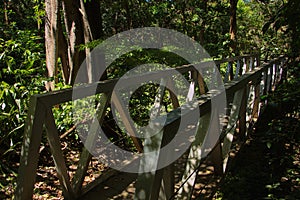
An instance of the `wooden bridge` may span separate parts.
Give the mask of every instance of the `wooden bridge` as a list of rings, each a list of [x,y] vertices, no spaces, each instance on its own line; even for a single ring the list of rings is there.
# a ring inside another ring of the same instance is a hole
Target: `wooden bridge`
[[[61,189],[65,199],[113,199],[118,197],[122,199],[190,199],[195,197],[201,171],[204,167],[219,175],[224,173],[232,151],[237,149],[233,143],[242,143],[246,138],[263,105],[268,102],[260,100],[260,96],[268,94],[282,78],[287,58],[282,56],[261,65],[259,55],[246,55],[226,59],[214,61],[218,69],[226,66],[226,71],[223,75],[224,84],[227,101],[226,119],[223,123],[221,135],[217,135],[217,141],[205,156],[200,156],[203,151],[202,145],[210,123],[220,124],[220,117],[215,115],[211,108],[212,98],[218,95],[218,91],[208,91],[205,82],[210,80],[205,80],[201,74],[191,65],[176,67],[177,71],[189,77],[190,88],[192,93],[197,96],[197,100],[199,111],[199,128],[195,130],[196,134],[194,140],[184,154],[174,162],[167,166],[154,172],[142,173],[141,174],[124,172],[110,168],[100,173],[99,177],[84,186],[83,183],[90,163],[93,158],[87,148],[83,148],[80,156],[75,175],[70,177],[64,156],[61,147],[60,137],[53,114],[52,108],[57,105],[72,101],[72,91],[81,95],[77,98],[83,98],[97,94],[102,94],[97,109],[98,120],[101,125],[104,121],[105,110],[109,106],[114,86],[118,80],[103,81],[70,89],[61,90],[33,96],[30,100],[29,109],[22,148],[18,179],[15,194],[15,199],[32,199],[39,156],[39,150],[44,133],[50,147]],[[180,119],[184,117],[180,111],[181,107],[180,102],[171,91],[170,98],[174,109],[166,114],[168,120],[163,125],[163,130],[158,149],[162,148],[175,136]],[[130,135],[137,152],[147,152],[144,145],[134,137],[134,127],[122,112],[122,108],[116,98],[113,103],[119,111],[126,130]],[[156,101],[160,107],[164,92],[173,85],[169,84],[171,77],[161,71],[140,75],[156,79],[162,72],[164,77],[161,81],[165,81],[167,87],[161,89]],[[91,146],[96,136],[91,134],[85,141],[85,147]],[[158,160],[169,155],[161,151]],[[123,191],[132,195],[120,197]],[[129,162],[127,167],[135,164],[140,165],[134,161]],[[210,60],[200,65],[211,64]],[[222,84],[222,80],[216,80],[217,83]],[[212,127],[218,132],[218,127]]]

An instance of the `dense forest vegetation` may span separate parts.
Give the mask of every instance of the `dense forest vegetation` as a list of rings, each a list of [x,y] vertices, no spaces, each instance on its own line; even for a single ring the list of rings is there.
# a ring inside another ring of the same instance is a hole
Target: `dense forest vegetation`
[[[300,42],[300,5],[298,0],[167,0],[115,0],[44,0],[3,0],[0,4],[0,109],[0,198],[10,198],[14,190],[25,122],[29,98],[34,94],[71,87],[78,69],[85,57],[95,46],[116,33],[135,28],[154,26],[173,29],[187,35],[200,43],[214,59],[259,52],[262,60],[266,61],[279,55],[288,55],[290,59],[290,70],[293,75],[282,92],[287,94],[296,87],[299,76]],[[122,76],[124,66],[128,66],[139,57],[141,64],[150,61],[165,62],[173,66],[185,64],[181,59],[161,59],[154,53],[141,51],[132,54],[124,55],[124,59],[114,64],[120,69],[109,71],[106,78],[112,78]],[[72,119],[69,114],[71,108],[70,104],[65,104],[60,108],[54,109],[56,123],[60,132],[64,133],[72,128],[73,124]],[[75,134],[73,140],[78,140]],[[279,93],[277,98],[281,98]]]

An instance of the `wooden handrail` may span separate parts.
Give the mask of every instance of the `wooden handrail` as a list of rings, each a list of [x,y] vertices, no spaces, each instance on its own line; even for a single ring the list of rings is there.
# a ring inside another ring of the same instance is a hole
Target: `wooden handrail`
[[[75,185],[71,185],[62,156],[59,146],[59,139],[57,130],[54,123],[51,108],[55,105],[101,93],[110,94],[119,79],[112,79],[114,80],[101,81],[91,84],[82,85],[76,87],[32,96],[29,103],[29,110],[25,129],[23,146],[22,147],[20,164],[16,190],[15,195],[15,199],[29,199],[32,197],[38,158],[38,150],[41,142],[43,126],[46,123],[47,135],[51,148],[55,149],[53,152],[60,183],[62,184],[65,198],[70,199],[79,197],[84,192],[81,188],[82,180],[84,172],[79,172],[78,179]],[[235,76],[225,83],[225,90],[228,102],[235,102],[240,109],[234,113],[246,117],[245,106],[248,98],[238,99],[235,94],[239,91],[242,94],[248,94],[250,85],[255,85],[255,92],[253,96],[256,97],[253,104],[253,115],[257,114],[260,100],[259,97],[261,93],[265,94],[270,91],[273,85],[277,83],[280,76],[278,68],[283,66],[282,65],[286,57],[282,56],[267,63],[260,65],[259,54],[240,56],[214,61],[209,61],[198,64],[191,65],[187,65],[175,68],[179,73],[183,74],[190,71],[194,73],[192,77],[193,81],[199,84],[202,92],[199,96],[198,101],[200,111],[200,117],[204,117],[211,112],[211,99],[221,94],[222,90],[212,93],[209,91],[203,94],[204,85],[203,81],[197,79],[202,76],[195,68],[200,65],[203,68],[212,64],[220,65],[223,63],[230,63],[231,66],[227,69],[233,70],[232,63],[236,62],[236,65],[240,65],[238,71],[235,72]],[[179,103],[173,97],[174,110],[167,114],[167,122],[163,124],[166,129],[171,130],[181,117],[184,117],[180,111],[181,107],[177,108]],[[136,79],[152,80],[170,76],[171,69],[166,70],[150,72],[134,77],[129,77],[131,83]],[[82,169],[86,168],[90,158],[89,153],[86,151],[82,165]],[[222,158],[217,160],[224,160],[224,156],[213,152],[210,154],[215,154],[217,158]],[[224,133],[217,144],[219,146],[225,137]],[[260,92],[259,87],[263,81],[264,90]],[[246,126],[244,121],[240,121],[240,127]],[[215,166],[220,165],[219,161],[215,161]],[[155,122],[161,123],[159,116]],[[248,59],[251,63],[243,62]],[[165,177],[162,172],[161,178]],[[229,129],[226,134],[231,133]],[[72,96],[75,91],[76,96]],[[244,70],[244,74],[240,73]],[[105,101],[109,101],[108,97]],[[106,109],[104,105],[102,109]],[[183,191],[180,195],[184,195]],[[89,190],[92,188],[88,186]]]

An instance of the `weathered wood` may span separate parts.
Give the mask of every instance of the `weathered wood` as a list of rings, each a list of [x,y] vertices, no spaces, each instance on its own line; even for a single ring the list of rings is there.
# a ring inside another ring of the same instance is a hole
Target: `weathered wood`
[[[260,79],[262,78],[259,78],[259,81],[256,82],[254,86],[255,87],[254,90],[254,102],[252,112],[252,118],[258,118],[259,112],[260,108],[259,110],[260,96]]]
[[[200,159],[203,153],[202,151],[203,151],[202,147],[205,136],[207,133],[209,126],[211,118],[211,116],[210,113],[207,114],[200,118],[199,123],[199,124],[195,138],[195,139],[191,145],[188,156],[185,169],[181,180],[182,183],[186,183],[179,189],[177,197],[179,199],[190,199],[194,185],[197,175],[198,174],[194,172],[198,170],[197,169],[201,160],[202,159]]]
[[[174,165],[173,163],[168,166],[169,167],[164,168],[163,175],[163,187],[166,198],[167,199],[169,199],[173,196],[175,188],[175,170]]]
[[[38,163],[39,153],[39,149],[41,142],[44,121],[46,116],[46,108],[44,104],[39,100],[37,96],[30,97],[29,105],[29,109],[25,127],[24,137],[21,152],[20,165],[18,173],[17,182],[17,186],[15,192],[15,199],[19,200],[23,200],[32,199],[34,185],[36,178],[36,171]]]
[[[83,181],[87,171],[88,165],[92,157],[92,156],[89,151],[94,145],[95,141],[97,137],[97,132],[98,126],[102,124],[103,122],[106,109],[109,103],[110,98],[110,94],[104,93],[101,96],[98,104],[96,113],[97,119],[94,119],[94,121],[93,126],[89,129],[91,129],[90,134],[88,134],[88,135],[81,153],[79,162],[74,176],[72,180],[72,184],[74,189],[75,196],[79,196],[81,192],[82,186]]]
[[[167,90],[169,91],[170,97],[172,103],[173,109],[175,109],[179,107],[180,107],[179,101],[177,97],[174,93],[173,91],[175,91],[175,86],[173,80],[170,78],[168,78],[167,83]]]
[[[217,64],[229,62],[233,62],[237,60],[239,60],[245,58],[246,58],[246,59],[257,55],[258,56],[260,55],[258,54],[247,54],[245,55],[232,57],[219,60],[216,60],[215,63]]]
[[[124,109],[126,107],[115,92],[113,92],[112,95],[112,103],[115,107],[116,109],[119,113],[122,119],[123,125],[124,123],[125,128],[130,136],[136,148],[139,152],[143,152],[143,148],[142,145],[138,139],[137,136],[136,128],[135,127],[131,120],[128,120],[131,118]]]
[[[76,92],[77,96],[73,96],[73,100],[105,92],[110,93],[118,80],[103,81],[88,85],[86,85],[60,91],[51,92],[47,94],[37,95],[32,98],[28,118],[27,127],[25,130],[24,145],[23,143],[19,174],[16,191],[16,199],[31,199],[33,187],[35,180],[35,173],[37,165],[38,155],[38,149],[41,139],[43,125],[45,121],[46,110],[51,108],[51,106],[72,100],[72,92]],[[267,74],[269,68],[275,63],[281,60],[283,56],[268,63],[265,63],[256,67],[257,63],[252,62],[252,71],[246,73],[242,75],[238,75],[238,64],[239,60],[249,58],[255,59],[255,62],[260,62],[252,56],[229,58],[226,62],[237,62],[237,69],[235,79],[225,84],[226,94],[229,96],[237,91],[241,91],[251,82],[259,81],[263,72],[265,75],[265,95],[268,91],[268,86],[273,84],[272,80],[268,77],[274,73]],[[149,190],[148,197],[153,199],[163,197],[168,198],[174,190],[174,172],[171,165],[166,168],[158,170],[151,176],[150,187],[145,189]],[[167,114],[167,121],[162,125],[165,127],[163,132],[155,135],[160,143],[158,143],[158,150],[166,143],[165,134],[172,138],[176,132],[175,128],[183,117],[189,113],[182,114],[182,109],[179,105],[178,100],[172,92],[170,92],[172,103],[175,109]],[[76,194],[80,194],[84,191],[81,188],[83,179],[91,156],[86,149],[82,154],[82,158],[75,176],[80,177],[72,179]],[[201,118],[210,113],[211,107],[211,99],[217,97],[222,94],[222,90],[215,87],[215,90],[202,95],[198,100]],[[53,140],[48,142],[51,143],[52,149],[56,149],[57,153],[53,152],[53,155],[58,163],[64,163],[59,152],[58,143],[59,139],[57,139],[55,129],[55,124],[48,121],[46,125],[51,136]],[[164,70],[165,71],[151,72],[147,73],[141,76],[133,77],[129,80],[137,80],[143,77],[154,79],[170,76],[170,71]],[[60,174],[65,193],[72,193],[70,187],[66,182],[68,181],[63,165],[57,168],[62,169]],[[254,114],[259,100],[259,84],[257,84],[255,90],[255,99],[253,105],[253,112]],[[160,159],[167,158],[170,152],[159,152],[155,157],[155,162],[160,162]],[[184,73],[196,69],[191,65],[178,68],[179,73]],[[190,89],[191,94],[189,99],[194,96],[194,85],[191,84]],[[116,172],[115,171],[109,175],[104,174],[100,176],[102,181]],[[146,148],[154,148],[151,144],[146,142]],[[220,159],[220,153],[216,152],[217,158]],[[209,67],[211,63],[201,63]],[[231,113],[231,118],[235,118],[235,113]],[[154,124],[160,120],[153,120]],[[163,133],[168,129],[168,134]],[[215,162],[220,164],[220,161]],[[192,191],[192,187],[189,191]],[[190,186],[193,187],[192,183]]]
[[[254,68],[254,61],[253,57],[250,57],[249,69],[251,72]]]
[[[73,100],[79,99],[97,94],[103,93],[107,93],[111,92],[118,81],[118,79],[111,80],[101,81],[72,88],[49,92],[45,94],[41,94],[35,95],[40,99],[48,105],[49,107]],[[167,70],[150,72],[138,76],[130,77],[130,82],[134,82],[136,80],[147,78],[147,80],[154,80],[159,79],[163,77],[169,77],[170,73],[173,69],[165,69]],[[214,62],[218,67],[221,63],[237,61],[235,60],[245,58],[251,57],[251,55],[244,55],[246,56],[241,56],[220,60],[204,62],[196,65],[206,66],[204,65],[211,66],[210,62]],[[190,65],[186,65],[174,68],[180,73],[185,73],[189,71],[194,70],[194,67],[191,63]],[[72,94],[77,94],[73,96]]]
[[[198,84],[200,95],[203,94],[205,94],[206,93],[205,84],[203,77],[197,70],[193,70],[192,73],[192,77],[195,83],[197,82]]]
[[[195,93],[195,82],[193,79],[190,83],[189,90],[186,98],[186,102],[189,102],[193,100]]]
[[[268,68],[264,69],[263,74],[263,90],[262,94],[265,95],[267,94],[267,89],[268,75],[268,69],[266,69]]]
[[[63,192],[64,198],[67,199],[74,199],[75,197],[73,190],[73,189],[70,183],[70,179],[68,174],[66,165],[61,148],[61,144],[59,138],[58,132],[56,127],[55,122],[52,111],[50,108],[48,108],[45,122],[48,142],[50,147],[54,162],[56,167],[57,175],[59,179]]]
[[[243,88],[243,92],[241,102],[240,108],[238,122],[239,120],[239,137],[240,141],[244,141],[246,139],[247,129],[246,122],[247,124],[247,111],[248,95],[248,88],[247,84],[244,90]]]
[[[230,113],[229,120],[227,127],[225,131],[225,135],[222,147],[222,155],[224,160],[223,163],[223,170],[225,171],[227,164],[227,163],[229,156],[228,154],[231,148],[231,143],[232,145],[233,138],[235,131],[236,124],[240,110],[241,104],[243,97],[245,89],[241,89],[237,91],[236,90],[232,104]]]
[[[214,168],[214,172],[216,175],[220,175],[224,174],[223,162],[222,153],[222,148],[221,143],[222,142],[218,141],[214,148],[212,150],[210,154],[209,155],[208,159],[211,160]]]
[[[235,79],[241,75],[241,67],[240,62],[241,61],[237,60],[236,68],[235,77],[234,76]]]
[[[143,150],[144,156],[141,160],[139,170],[143,173],[139,173],[138,179],[136,184],[136,188],[135,199],[158,199],[159,193],[161,189],[161,184],[163,176],[163,170],[161,169],[156,170],[157,168],[159,157],[159,153],[162,143],[163,136],[163,132],[161,131],[157,133],[152,132],[157,130],[155,128],[155,123],[153,123],[153,119],[154,119],[160,115],[160,110],[164,95],[166,87],[166,81],[163,79],[161,79],[160,86],[157,95],[156,95],[154,104],[150,114],[149,128],[146,133],[144,133],[146,137],[144,142],[144,146]],[[155,154],[149,155],[153,152],[157,152]],[[150,168],[154,171],[148,172]],[[149,168],[149,163],[153,167]]]
[[[267,88],[268,94],[272,89],[273,75],[273,67],[269,67],[271,68],[268,68],[268,79]]]
[[[246,64],[245,73],[250,71],[250,58],[246,59]]]
[[[256,55],[256,59],[257,63],[256,67],[260,66],[261,64],[260,55],[258,55],[260,54]]]
[[[224,79],[224,81],[225,83],[229,81],[231,77],[230,73],[231,75],[232,63],[230,62],[228,62],[226,72]]]
[[[159,151],[161,146],[161,142],[163,137],[163,133],[162,131],[158,133],[149,138],[146,138],[144,144],[144,154],[145,156],[140,160],[139,171],[142,171],[139,174],[136,184],[136,188],[135,199],[147,199],[145,200],[153,199],[153,197],[158,195],[159,193],[159,189],[161,185],[162,175],[162,170],[156,170],[157,168],[159,156]],[[145,171],[149,171],[152,167],[153,171],[149,172],[145,172]],[[152,154],[148,154],[152,152],[156,152]]]

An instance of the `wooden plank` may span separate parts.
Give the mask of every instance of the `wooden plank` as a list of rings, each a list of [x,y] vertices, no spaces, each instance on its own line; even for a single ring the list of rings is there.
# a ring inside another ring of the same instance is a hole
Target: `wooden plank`
[[[224,81],[225,83],[229,81],[230,80],[230,76],[232,65],[230,62],[228,62],[226,72],[224,79]]]
[[[247,62],[246,58],[243,58],[243,63],[242,70],[242,74],[241,75],[245,73],[246,73],[247,63]]]
[[[177,198],[180,199],[190,199],[193,189],[197,175],[197,173],[196,172],[201,160],[200,159],[203,153],[203,142],[207,133],[209,126],[211,118],[210,112],[200,118],[198,127],[194,142],[191,145],[188,156],[185,169],[182,176],[181,183],[185,183],[180,189],[178,192]]]
[[[267,88],[268,78],[268,68],[266,68],[265,70],[264,68],[263,75],[263,95],[266,95],[267,94],[267,90],[268,86]]]
[[[195,93],[195,83],[193,80],[190,84],[188,92],[186,99],[186,102],[191,102],[193,100]]]
[[[238,61],[237,59],[236,70],[234,79],[238,78],[241,74],[241,67],[239,59]]]
[[[246,85],[244,90],[243,91],[241,102],[239,114],[239,119],[238,117],[239,123],[239,137],[240,141],[245,141],[246,137],[247,129],[246,122],[247,124],[247,110],[248,96],[248,86]]]
[[[169,166],[165,168],[160,170],[156,175],[154,182],[154,186],[152,190],[151,197],[151,199],[168,199],[173,195],[174,191],[175,179],[174,181],[175,175],[174,168],[173,164],[170,164]],[[158,94],[156,97],[156,105],[153,106],[159,111],[163,101],[163,99],[165,92],[167,83],[169,80],[167,82],[163,79],[162,79],[160,84],[160,88],[159,89]],[[151,115],[153,119],[158,117],[160,113],[156,112],[153,113],[153,111],[152,109]],[[171,140],[172,139],[170,138],[166,139],[169,140],[167,142],[163,141],[162,142],[163,146]],[[159,154],[158,162],[161,162],[160,159],[163,155]],[[174,104],[173,108],[177,108],[177,104]],[[160,181],[162,186],[158,186],[160,185],[156,183]],[[165,139],[167,138],[162,138],[162,140],[167,140]],[[164,131],[164,135],[165,133],[167,131]],[[179,100],[176,97],[177,101]],[[154,122],[149,122],[152,123]]]
[[[272,85],[273,79],[273,65],[272,67],[273,63],[271,66],[271,67],[268,68],[268,77],[267,90],[268,94],[271,90],[272,92],[272,87],[273,83]]]
[[[55,122],[51,108],[48,108],[45,122],[48,142],[51,150],[55,165],[57,173],[63,192],[64,198],[67,199],[74,199],[75,197],[73,189],[71,186],[69,176],[67,172],[67,169],[63,154],[61,148],[60,140],[59,137]]]
[[[275,66],[275,70],[274,77],[275,77],[274,80],[274,82],[275,87],[278,83],[280,79],[279,80],[280,74],[280,69],[279,71],[280,66],[278,62]]]
[[[229,73],[230,80],[233,80],[234,79],[234,75],[233,70],[234,63],[232,61],[231,66]]]
[[[252,56],[250,58],[249,69],[251,72],[254,68],[254,60]]]
[[[251,116],[252,114],[252,118],[258,118],[259,112],[260,108],[259,110],[260,96],[260,81],[261,83],[260,79],[262,78],[259,78],[259,81],[256,82],[254,86],[255,87],[254,90],[254,101],[252,113]]]
[[[244,89],[239,89],[241,90],[236,91],[234,95],[234,98],[232,104],[230,113],[229,120],[225,133],[225,136],[223,141],[222,150],[222,155],[224,160],[223,163],[223,169],[225,172],[227,164],[227,163],[229,156],[228,154],[231,148],[231,145],[233,140],[233,136],[235,131],[236,123],[237,122],[241,104],[244,93]]]
[[[145,200],[153,199],[153,197],[158,195],[159,193],[159,189],[161,185],[162,175],[162,170],[156,170],[157,168],[159,156],[159,151],[161,147],[161,143],[163,136],[163,131],[162,131],[158,133],[149,138],[149,137],[145,139],[144,146],[144,154],[145,156],[140,160],[139,169],[142,173],[139,173],[138,178],[136,184],[136,188],[135,199],[147,199]],[[143,172],[145,171],[149,171],[152,167],[153,171],[149,172]],[[156,152],[157,153],[150,154],[148,154],[152,152]]]
[[[214,108],[211,115],[212,115],[210,121],[208,122],[209,126],[207,135],[205,137],[203,142],[202,149],[203,154],[207,154],[214,167],[214,170],[216,174],[223,174],[222,167],[222,159],[221,148],[219,140],[220,135],[215,133],[220,133],[221,129],[220,119],[219,112],[219,108]],[[203,159],[207,156],[202,155]],[[213,142],[217,142],[215,144],[211,143]],[[195,181],[194,184],[195,186]]]
[[[174,165],[173,163],[168,166],[169,167],[164,168],[163,175],[163,186],[164,192],[166,199],[170,199],[173,196],[175,188],[175,172]]]
[[[115,92],[115,90],[112,94],[112,103],[115,107],[116,109],[119,113],[126,130],[129,134],[138,152],[143,152],[143,148],[142,145],[136,136],[136,129],[134,125],[131,120],[128,120],[131,118],[124,109],[126,107]]]
[[[152,106],[150,114],[150,119],[149,123],[153,123],[151,121],[160,115],[160,111],[164,96],[166,88],[166,83],[168,82],[164,79],[161,79],[160,84],[159,86],[157,95],[155,97],[154,105]]]
[[[102,93],[107,93],[111,92],[118,81],[118,79],[114,79],[112,80],[108,80],[96,82],[91,84],[87,84],[66,89],[56,91],[52,91],[45,94],[41,94],[35,95],[44,102],[47,102],[47,106],[52,106],[60,104],[66,102]],[[136,80],[145,78],[153,80],[161,78],[162,76],[167,77],[171,74],[170,72],[175,69],[167,69],[165,70],[146,73],[142,75],[134,77],[130,77],[130,81],[133,82]],[[228,62],[232,62],[238,59],[248,58],[252,55],[246,55],[220,60],[203,62],[196,65],[206,66],[210,66],[213,61],[217,66],[223,63]],[[189,64],[191,65],[186,65],[174,68],[180,73],[185,73],[194,69],[193,64]],[[283,57],[279,57],[277,60],[283,59]],[[74,93],[77,96],[73,96]]]
[[[104,118],[106,109],[109,103],[110,97],[110,93],[102,93],[97,106],[96,113],[97,119],[94,119],[93,125],[90,128],[90,134],[88,134],[88,135],[81,153],[79,162],[74,176],[72,180],[72,184],[74,189],[75,196],[79,196],[81,194],[82,184],[84,180],[88,166],[89,163],[92,157],[88,149],[90,149],[93,147],[97,137],[97,130],[99,125],[102,125]]]
[[[217,142],[217,143],[210,153],[208,159],[211,160],[214,168],[214,174],[219,175],[223,175],[224,173],[223,165],[222,150],[222,146],[220,141]]]
[[[219,60],[214,61],[217,63],[215,64],[219,64],[229,62],[233,62],[237,60],[240,60],[244,58],[249,58],[255,54],[244,54],[246,55],[232,57]]]
[[[34,96],[30,98],[29,104],[29,108],[25,126],[24,135],[21,153],[20,164],[19,171],[18,169],[17,186],[15,192],[15,200],[25,200],[32,199],[33,191],[34,186],[36,177],[36,171],[38,163],[39,153],[39,149],[41,141],[43,129],[43,125],[45,120],[46,114],[46,110],[45,105],[36,97],[38,96]]]
[[[197,70],[193,70],[192,73],[192,78],[195,83],[197,82],[198,84],[200,95],[203,94],[205,94],[206,93],[205,84],[204,80],[202,76]]]
[[[256,65],[257,63],[256,67],[260,66],[261,65],[260,54],[257,54],[256,57],[256,63],[257,61]]]
[[[174,83],[171,78],[168,78],[167,83],[167,88],[165,88],[169,91],[170,95],[170,98],[172,103],[173,109],[175,109],[179,107],[180,107],[180,106],[177,96],[172,92],[175,91],[175,87]]]
[[[156,170],[158,165],[159,159],[159,154],[162,143],[163,135],[163,130],[158,133],[152,133],[157,130],[149,128],[145,134],[144,146],[143,150],[144,156],[140,161],[139,171],[143,171],[139,175],[136,184],[136,189],[135,198],[140,199],[158,199],[159,194],[161,189],[161,184],[163,176],[163,169]],[[160,86],[157,95],[156,95],[154,104],[151,110],[150,115],[149,127],[154,126],[153,120],[160,115],[160,110],[164,95],[166,87],[166,81],[163,79],[161,79]],[[150,172],[143,172],[144,171],[149,171],[150,168],[154,170]],[[149,163],[153,167],[149,168]],[[149,154],[155,152],[155,154]]]
[[[250,58],[249,58],[247,59],[246,60],[246,64],[245,73],[249,72],[250,70]]]

